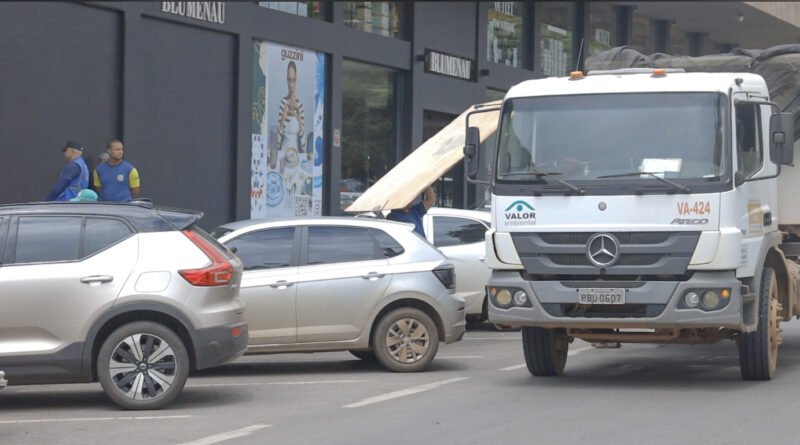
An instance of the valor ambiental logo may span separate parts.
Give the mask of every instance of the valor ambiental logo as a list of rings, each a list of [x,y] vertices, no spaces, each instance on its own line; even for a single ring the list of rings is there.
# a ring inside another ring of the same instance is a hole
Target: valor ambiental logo
[[[505,209],[504,214],[506,220],[504,224],[513,226],[536,225],[536,217],[535,208],[527,202],[523,200],[517,200],[512,203]]]

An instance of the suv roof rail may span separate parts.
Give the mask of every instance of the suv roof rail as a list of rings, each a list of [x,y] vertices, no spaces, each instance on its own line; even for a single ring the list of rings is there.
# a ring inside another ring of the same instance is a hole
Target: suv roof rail
[[[682,68],[620,68],[622,69],[600,70],[592,70],[587,72],[587,76],[592,75],[614,75],[637,74],[652,74],[655,69],[663,70],[664,73],[684,73],[687,71]]]

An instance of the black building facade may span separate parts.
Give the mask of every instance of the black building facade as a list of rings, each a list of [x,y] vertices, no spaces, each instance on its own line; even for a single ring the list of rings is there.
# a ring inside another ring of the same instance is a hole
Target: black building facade
[[[530,78],[568,74],[589,54],[627,43],[645,52],[666,51],[675,54],[700,55],[724,51],[742,44],[709,27],[705,31],[686,25],[666,12],[691,16],[676,5],[665,10],[627,2],[243,2],[21,3],[0,3],[0,173],[3,179],[0,203],[43,200],[62,167],[61,147],[68,138],[84,141],[86,161],[93,167],[108,141],[117,137],[125,142],[126,158],[140,170],[143,196],[159,204],[204,210],[204,227],[251,217],[294,214],[336,214],[397,162],[471,104],[499,98],[511,85]],[[472,208],[483,196],[465,183],[459,166],[438,183],[441,205]],[[742,7],[733,7],[730,20],[738,20]],[[716,14],[717,26],[724,30],[726,18]],[[744,9],[749,14],[764,18],[765,14]]]

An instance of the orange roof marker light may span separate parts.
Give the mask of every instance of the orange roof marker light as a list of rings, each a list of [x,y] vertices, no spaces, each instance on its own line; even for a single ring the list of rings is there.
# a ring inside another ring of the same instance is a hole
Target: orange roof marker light
[[[664,77],[668,74],[667,73],[666,69],[662,68],[657,68],[659,69],[653,69],[652,76],[653,77]]]
[[[584,73],[581,71],[572,71],[571,73],[570,71],[569,78],[571,80],[580,80],[584,78]]]

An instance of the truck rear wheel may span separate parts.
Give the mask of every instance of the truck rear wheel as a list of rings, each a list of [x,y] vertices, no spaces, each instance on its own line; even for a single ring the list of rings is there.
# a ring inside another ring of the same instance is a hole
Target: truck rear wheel
[[[561,376],[565,367],[568,352],[569,344],[569,339],[563,329],[547,329],[535,327],[522,327],[522,333],[523,347],[526,364],[530,373],[535,376]]]
[[[778,291],[775,272],[771,267],[765,267],[762,274],[759,296],[759,306],[758,325],[755,331],[748,333],[740,333],[738,341],[738,345],[740,361],[740,369],[743,380],[769,380],[773,378],[777,368],[778,348],[781,342],[780,315],[781,307],[778,297]]]

